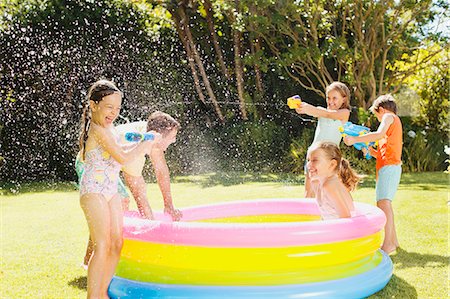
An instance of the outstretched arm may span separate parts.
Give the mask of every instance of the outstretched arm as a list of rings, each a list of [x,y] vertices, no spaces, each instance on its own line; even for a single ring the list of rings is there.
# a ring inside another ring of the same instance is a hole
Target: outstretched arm
[[[300,107],[296,108],[296,112],[300,114],[306,114],[315,117],[321,117],[333,119],[342,121],[343,122],[347,122],[349,118],[351,112],[347,109],[332,110],[321,107],[317,107],[304,102],[302,102]]]
[[[162,194],[164,202],[164,212],[170,215],[174,221],[178,221],[182,217],[182,213],[178,210],[173,207],[173,203],[171,193],[170,178],[170,174],[165,157],[164,151],[156,147],[152,149],[150,156],[151,161],[155,170],[156,177],[158,185]]]
[[[97,143],[101,145],[115,160],[121,164],[126,164],[133,160],[137,157],[143,154],[149,153],[152,149],[153,145],[161,140],[161,134],[156,133],[154,141],[146,141],[142,142],[132,150],[126,151],[117,143],[116,139],[111,131],[107,128],[102,127],[91,123],[91,128]]]
[[[384,114],[381,122],[376,132],[367,133],[367,134],[355,137],[349,136],[344,137],[344,141],[346,145],[350,146],[356,143],[363,143],[374,142],[381,139],[385,136],[388,129],[393,122],[394,121],[394,117],[390,114]]]

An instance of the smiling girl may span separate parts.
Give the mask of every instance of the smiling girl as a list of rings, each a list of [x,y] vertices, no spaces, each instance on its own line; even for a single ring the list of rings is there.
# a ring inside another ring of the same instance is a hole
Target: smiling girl
[[[311,105],[303,101],[298,109],[297,107],[295,111],[299,114],[306,114],[318,118],[318,122],[312,144],[321,141],[334,142],[338,147],[342,138],[339,128],[348,121],[350,114],[350,90],[344,83],[338,82],[332,82],[326,89],[326,96],[327,108]],[[305,166],[305,197],[314,197],[314,193],[311,187],[307,168]]]
[[[319,142],[314,144],[309,148],[307,156],[307,166],[311,182],[311,187],[315,193],[317,202],[323,219],[349,218],[353,215],[354,209],[353,200],[350,191],[354,190],[359,180],[359,177],[350,166],[349,162],[343,158],[337,144],[330,142]]]
[[[108,298],[107,290],[119,259],[123,241],[122,240],[123,215],[121,197],[118,192],[119,173],[122,165],[130,162],[140,154],[150,153],[153,146],[161,140],[160,134],[155,133],[155,140],[142,142],[131,150],[126,151],[118,144],[118,137],[114,130],[113,122],[118,116],[121,108],[122,98],[122,93],[111,81],[101,80],[94,83],[88,91],[82,118],[82,127],[80,137],[80,154],[85,165],[85,169],[80,182],[80,203],[85,215],[94,246],[94,253],[89,263],[87,283],[87,298]]]

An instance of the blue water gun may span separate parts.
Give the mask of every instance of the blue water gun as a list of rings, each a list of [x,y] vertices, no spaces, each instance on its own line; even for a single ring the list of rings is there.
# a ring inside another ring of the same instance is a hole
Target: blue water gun
[[[370,132],[370,129],[364,126],[354,124],[350,122],[346,122],[344,125],[339,127],[339,131],[340,131],[343,137],[347,136],[355,136],[353,137],[364,135]],[[367,153],[366,153],[365,157],[368,161],[372,157],[369,152],[369,146],[376,146],[376,142],[370,142],[366,143],[360,142],[353,145],[357,150],[361,150],[363,148],[367,149]]]
[[[150,133],[128,132],[126,133],[125,134],[125,140],[131,142],[138,142],[143,141],[154,140],[154,134]]]

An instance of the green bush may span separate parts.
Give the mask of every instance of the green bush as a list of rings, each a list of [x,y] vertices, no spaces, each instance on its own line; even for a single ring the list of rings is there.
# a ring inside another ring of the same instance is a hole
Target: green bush
[[[290,168],[291,171],[295,173],[303,173],[305,164],[308,147],[310,146],[313,139],[314,129],[304,129],[300,137],[292,139],[290,146],[290,151],[288,157]],[[342,143],[340,148],[343,156],[344,157],[349,160],[352,167],[360,174],[373,174],[375,171],[375,159],[368,160],[363,157],[362,152],[357,150],[353,147],[349,147]]]
[[[404,143],[402,157],[404,172],[438,171],[445,170],[445,164],[446,156],[444,152],[445,141],[448,140],[437,134],[433,134],[425,129],[419,129],[413,130],[413,128],[408,128],[404,132]]]
[[[304,172],[304,167],[306,159],[307,151],[313,139],[314,133],[314,129],[304,129],[301,134],[300,137],[292,139],[290,146],[290,151],[288,156],[289,164],[291,167],[291,171],[295,173],[299,173],[300,174]]]
[[[363,156],[362,151],[356,150],[353,146],[351,147],[347,146],[343,143],[341,143],[341,150],[343,157],[349,161],[351,166],[358,174],[363,175],[367,175],[374,174],[376,170],[376,159],[372,158],[368,160]]]
[[[217,150],[219,151],[218,155],[222,155],[221,164],[221,168],[225,170],[262,171],[273,171],[278,172],[284,169],[283,164],[284,158],[288,150],[289,140],[288,131],[274,122],[260,120],[262,121],[253,121],[233,123],[222,126],[216,127],[214,131],[214,139],[218,144]]]
[[[41,1],[17,1],[17,9],[8,9],[0,23],[0,123],[3,128],[0,132],[0,150],[5,162],[0,173],[0,180],[13,181],[26,181],[56,179],[63,180],[75,180],[75,173],[73,163],[78,147],[79,125],[84,97],[90,84],[101,78],[112,79],[125,94],[122,115],[131,119],[146,118],[149,112],[160,109],[173,113],[167,102],[175,102],[189,94],[191,84],[186,84],[185,68],[180,67],[181,44],[173,31],[167,30],[156,41],[148,22],[158,19],[129,1],[101,0],[96,1],[80,0],[57,0]]]

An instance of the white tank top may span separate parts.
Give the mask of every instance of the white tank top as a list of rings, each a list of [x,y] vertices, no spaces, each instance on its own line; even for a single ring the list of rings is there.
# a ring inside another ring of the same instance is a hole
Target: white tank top
[[[332,142],[339,146],[342,138],[341,132],[339,131],[339,127],[344,125],[340,120],[334,120],[329,118],[319,117],[317,126],[315,132],[314,141],[313,139],[313,144],[320,141],[327,141]]]

